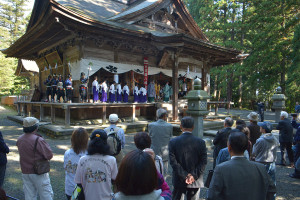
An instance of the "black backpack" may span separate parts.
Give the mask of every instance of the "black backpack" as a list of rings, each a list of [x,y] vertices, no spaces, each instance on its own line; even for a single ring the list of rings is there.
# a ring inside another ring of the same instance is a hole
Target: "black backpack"
[[[119,154],[121,150],[121,141],[117,134],[117,133],[120,128],[118,127],[114,128],[116,129],[112,128],[110,129],[108,128],[104,129],[106,132],[108,137],[107,139],[107,143],[110,147],[110,155],[115,156]]]

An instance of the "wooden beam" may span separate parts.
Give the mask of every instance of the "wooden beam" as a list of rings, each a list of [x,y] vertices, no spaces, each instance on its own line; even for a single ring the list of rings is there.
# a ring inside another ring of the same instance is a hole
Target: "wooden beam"
[[[70,108],[71,107],[67,106],[65,108],[65,125],[66,127],[70,127]]]
[[[132,122],[135,122],[136,111],[136,107],[134,104],[132,107],[133,110],[132,115]]]

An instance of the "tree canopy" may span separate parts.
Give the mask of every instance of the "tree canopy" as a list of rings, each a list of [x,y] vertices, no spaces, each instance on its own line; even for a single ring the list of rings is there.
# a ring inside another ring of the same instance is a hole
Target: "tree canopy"
[[[300,5],[298,0],[276,0],[272,1],[266,0],[185,0],[187,6],[192,16],[208,37],[211,42],[227,47],[240,50],[250,55],[241,63],[219,67],[211,69],[211,92],[214,99],[223,99],[232,100],[237,105],[253,109],[254,102],[261,101],[269,101],[274,92],[276,87],[281,86],[285,95],[289,98],[288,103],[290,107],[290,112],[296,100],[300,98],[300,92],[299,83],[300,73],[299,38],[300,34],[299,29]],[[220,76],[227,79],[219,79]]]

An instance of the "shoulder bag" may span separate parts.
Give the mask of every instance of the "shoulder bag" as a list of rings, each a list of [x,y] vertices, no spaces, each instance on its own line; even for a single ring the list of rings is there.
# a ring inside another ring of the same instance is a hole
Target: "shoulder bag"
[[[50,162],[47,160],[46,159],[36,160],[35,158],[37,143],[39,138],[38,136],[35,142],[34,149],[34,173],[38,175],[45,174],[43,173],[48,173],[50,170]]]

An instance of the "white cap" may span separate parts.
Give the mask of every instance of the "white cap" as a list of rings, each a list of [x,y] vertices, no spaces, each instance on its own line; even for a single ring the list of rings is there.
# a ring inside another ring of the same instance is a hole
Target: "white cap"
[[[25,119],[24,117],[23,123],[23,127],[26,128],[31,127],[39,123],[39,120],[34,117],[26,117]]]
[[[118,122],[118,115],[116,114],[110,114],[109,117],[109,122],[115,123]]]
[[[247,117],[248,119],[254,121],[258,121],[258,114],[255,112],[251,112]]]

